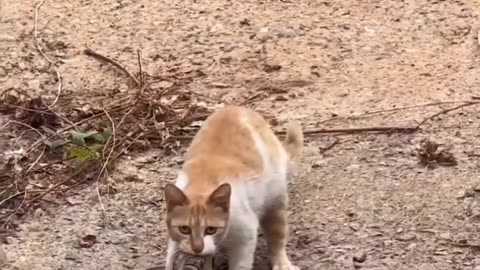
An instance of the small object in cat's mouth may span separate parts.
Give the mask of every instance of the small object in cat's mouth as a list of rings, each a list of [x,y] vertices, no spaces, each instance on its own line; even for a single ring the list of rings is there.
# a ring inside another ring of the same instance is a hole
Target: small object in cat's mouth
[[[191,255],[181,252],[177,252],[174,263],[173,270],[218,270],[225,269],[227,260],[222,254],[216,254],[213,258],[210,256],[197,256]],[[164,266],[160,266],[152,267],[145,270],[164,270],[167,268],[163,265]]]

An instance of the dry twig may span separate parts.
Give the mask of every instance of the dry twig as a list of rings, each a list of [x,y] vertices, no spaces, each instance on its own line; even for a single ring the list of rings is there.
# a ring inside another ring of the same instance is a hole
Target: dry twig
[[[96,181],[96,191],[99,201],[101,207],[105,215],[110,219],[112,219],[111,218],[107,212],[103,203],[100,192],[99,188],[99,184],[101,176],[105,173],[108,174],[107,167],[109,164],[110,159],[114,150],[115,143],[116,137],[116,130],[115,123],[108,112],[103,108],[103,110],[105,114],[109,120],[111,124],[112,132],[112,137],[111,135],[105,144],[102,155],[104,155],[105,152],[111,140],[112,144],[112,145],[108,154],[104,161],[99,173],[98,173]]]
[[[139,69],[140,85],[138,86],[143,87],[144,87],[145,83],[143,74],[142,67],[141,54],[139,49],[137,49],[137,56]]]
[[[365,128],[349,128],[327,129],[313,129],[303,131],[304,135],[326,134],[339,133],[347,134],[362,133],[370,132],[391,133],[411,133],[415,132],[420,129],[416,127],[367,127]],[[284,135],[287,133],[284,131],[277,131],[276,134],[279,135]]]
[[[84,50],[85,54],[106,62],[112,64],[123,72],[134,82],[137,87],[141,87],[141,82],[123,66],[119,63],[118,62],[95,51],[89,48],[88,48]]]
[[[341,142],[339,138],[335,138],[335,140],[330,144],[326,147],[320,149],[320,153],[323,154],[328,151]]]
[[[480,104],[480,101],[469,101],[459,105],[452,108],[445,109],[426,118],[421,121],[417,126],[417,128],[418,128],[428,121],[434,119],[434,118],[444,114],[466,107],[474,105]]]
[[[42,5],[44,4],[45,0],[40,0],[36,6],[35,8],[34,23],[34,32],[35,44],[37,48],[37,49],[42,56],[50,65],[54,70],[55,71],[58,82],[58,88],[56,97],[52,103],[47,107],[51,108],[55,106],[55,105],[58,101],[62,91],[62,79],[61,74],[54,61],[53,61],[47,56],[43,50],[40,45],[40,42],[38,36],[38,23],[39,11]]]
[[[0,227],[1,228],[5,228],[14,215],[22,208],[26,201],[27,197],[27,192],[25,189],[24,194],[22,201],[19,206],[15,208],[12,212],[8,214],[5,220],[1,226]],[[2,217],[2,221],[4,218],[5,217]]]

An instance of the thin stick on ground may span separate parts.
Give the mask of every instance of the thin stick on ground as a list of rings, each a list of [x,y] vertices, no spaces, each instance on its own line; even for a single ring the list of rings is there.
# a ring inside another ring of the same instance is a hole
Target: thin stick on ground
[[[22,208],[26,201],[27,196],[27,192],[25,189],[24,194],[24,196],[22,201],[20,205],[13,210],[10,214],[8,214],[6,219],[0,227],[1,228],[5,228],[14,215]],[[2,219],[4,218],[3,216]]]
[[[112,137],[111,135],[105,144],[102,156],[105,152],[111,140],[112,144],[112,145],[108,154],[104,161],[99,173],[98,174],[96,180],[96,191],[99,202],[102,209],[102,210],[107,218],[112,219],[106,210],[106,209],[103,203],[103,201],[100,192],[100,179],[104,173],[108,174],[107,166],[108,166],[110,162],[109,161],[111,157],[115,147],[116,137],[116,130],[115,123],[108,112],[103,107],[103,111],[109,120],[111,124],[112,132]]]
[[[45,136],[40,132],[36,129],[29,125],[25,123],[14,120],[11,120],[9,121],[0,127],[0,131],[4,129],[6,127],[11,124],[17,124],[25,127],[35,132],[40,135],[40,137],[44,138]]]
[[[102,113],[98,113],[87,118],[81,120],[77,122],[63,128],[59,130],[54,134],[48,137],[43,137],[32,145],[31,147],[26,150],[26,155],[30,154],[30,153],[44,143],[44,142],[54,138],[55,137],[60,135],[67,131],[68,131],[76,126],[79,126],[91,120],[95,119],[104,115],[103,111]],[[110,110],[111,112],[116,111],[122,110],[130,107],[134,105],[129,103],[125,105],[114,108]]]
[[[144,87],[145,83],[143,73],[142,67],[141,54],[139,49],[137,49],[137,55],[139,70],[140,86],[140,87]]]
[[[84,50],[85,55],[91,56],[97,59],[104,61],[113,65],[119,69],[123,72],[135,83],[137,87],[140,87],[141,85],[140,81],[122,65],[116,61],[97,52],[89,48],[88,48]]]
[[[137,94],[136,97],[135,101],[134,101],[132,106],[127,112],[121,119],[117,126],[119,129],[129,115],[132,113],[138,103],[141,99],[146,87],[144,80],[144,77],[142,71],[142,67],[140,51],[138,50],[137,49],[138,63],[140,75],[141,84],[140,89]]]
[[[349,119],[354,120],[378,114],[386,113],[391,112],[393,113],[401,111],[418,109],[421,108],[438,106],[442,105],[455,104],[461,103],[462,104],[471,102],[473,101],[465,100],[458,100],[456,101],[446,101],[430,103],[415,105],[400,107],[388,109],[384,109],[372,111],[356,115],[348,116],[340,116],[326,119],[318,122],[319,123],[325,123],[334,121],[338,121],[344,119]],[[472,97],[472,100],[475,100],[475,97]]]
[[[45,139],[45,136],[40,132],[36,129],[29,125],[25,123],[13,120],[10,120],[0,128],[0,130],[2,130],[8,125],[13,124],[17,124],[25,127],[29,129],[23,132],[22,132],[16,140],[11,148],[12,150],[26,131],[32,131],[40,135],[41,138]],[[24,173],[24,174],[28,174],[40,160],[44,154],[46,149],[44,147],[41,152],[37,158],[35,160],[28,168]],[[14,180],[17,184],[18,180],[18,179]]]
[[[36,160],[31,164],[25,172],[24,174],[26,175],[27,174],[35,167],[43,156],[46,150],[46,146],[45,148],[44,146],[41,152],[38,156]]]
[[[305,130],[303,133],[306,135],[324,134],[341,133],[347,134],[362,133],[370,132],[397,133],[412,133],[417,131],[420,129],[417,127],[397,127],[391,126],[393,127],[377,127],[355,128],[349,128],[327,129],[317,129]],[[284,131],[277,131],[276,134],[280,135],[284,135],[287,133]]]
[[[57,92],[56,97],[52,103],[47,107],[51,108],[55,106],[55,105],[58,101],[62,91],[62,79],[61,74],[54,61],[51,60],[44,52],[40,45],[40,42],[38,36],[38,23],[39,11],[42,5],[44,4],[45,0],[41,0],[36,6],[35,8],[34,23],[34,32],[35,44],[37,49],[42,56],[50,65],[54,70],[55,71],[58,82],[58,88]]]
[[[0,202],[0,207],[5,203],[8,201],[17,197],[24,194],[26,192],[24,191],[20,192],[18,192],[8,197],[1,201]]]
[[[28,208],[32,206],[34,202],[38,201],[39,200],[53,191],[62,185],[73,179],[77,176],[81,174],[87,167],[83,167],[69,177],[68,177],[65,179],[54,185],[45,191],[35,197],[31,200],[29,201],[29,205],[26,207]]]
[[[365,113],[359,115],[351,116],[349,117],[352,118],[359,118],[365,116],[384,113],[389,112],[395,112],[399,111],[408,110],[426,107],[430,107],[444,105],[452,104],[465,103],[471,102],[472,101],[465,100],[462,100],[458,101],[448,101],[440,102],[428,103],[424,104],[407,106],[389,109],[378,110]]]
[[[332,149],[335,146],[341,142],[339,138],[335,138],[335,141],[334,141],[329,145],[328,146],[321,149],[320,148],[320,153],[323,154],[328,151]]]
[[[453,111],[458,110],[462,108],[474,105],[480,104],[480,101],[470,101],[451,108],[445,109],[426,118],[421,121],[417,126],[417,128],[419,128],[428,121],[434,119],[434,118],[444,114],[446,114]]]

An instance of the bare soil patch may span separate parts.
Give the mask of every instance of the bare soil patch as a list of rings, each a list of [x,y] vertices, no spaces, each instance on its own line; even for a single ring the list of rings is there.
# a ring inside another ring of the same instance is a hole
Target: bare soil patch
[[[2,247],[7,255],[5,269],[145,269],[162,263],[165,253],[165,229],[163,224],[162,185],[174,179],[176,170],[181,166],[184,146],[207,115],[219,105],[240,104],[262,111],[279,133],[288,119],[299,119],[310,132],[301,169],[291,185],[291,222],[290,255],[301,269],[480,269],[480,180],[478,172],[480,115],[478,101],[480,85],[478,3],[474,1],[257,1],[142,1],[120,0],[63,2],[46,0],[42,2],[5,0],[0,3],[0,65],[2,168],[0,179],[0,210]],[[124,70],[103,59],[85,54],[86,47],[118,62]],[[266,269],[262,243],[258,251],[258,269]]]

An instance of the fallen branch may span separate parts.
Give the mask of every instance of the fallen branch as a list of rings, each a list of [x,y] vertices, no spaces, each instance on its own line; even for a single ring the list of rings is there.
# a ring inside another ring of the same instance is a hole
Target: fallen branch
[[[453,108],[445,109],[428,117],[424,119],[417,125],[417,129],[428,121],[434,119],[434,118],[444,114],[466,107],[474,105],[480,104],[480,101],[468,101],[464,103],[454,107]]]
[[[142,85],[140,81],[123,66],[119,63],[116,61],[97,52],[96,52],[89,48],[88,48],[84,50],[84,53],[89,56],[91,56],[97,59],[104,61],[113,65],[122,71],[135,83],[138,88]]]
[[[303,131],[304,135],[326,134],[339,133],[349,134],[360,133],[372,132],[391,133],[412,133],[417,131],[420,129],[417,127],[368,127],[364,128],[349,128],[327,129],[313,129]],[[276,134],[279,135],[285,135],[287,131],[277,131]]]

